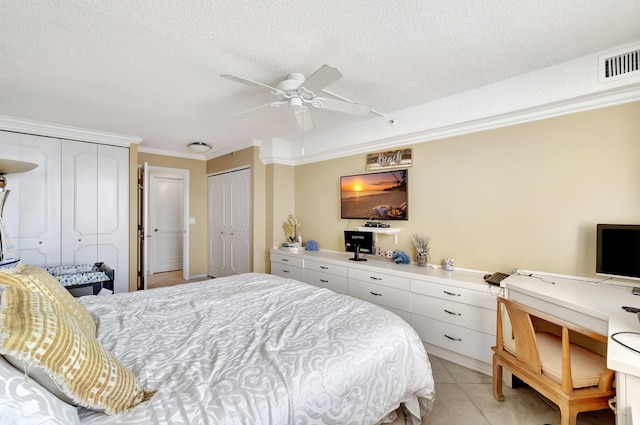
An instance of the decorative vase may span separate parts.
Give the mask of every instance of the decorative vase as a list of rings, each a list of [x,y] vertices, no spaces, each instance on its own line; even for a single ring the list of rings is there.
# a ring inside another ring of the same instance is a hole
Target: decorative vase
[[[419,267],[426,267],[427,265],[427,256],[426,254],[424,255],[418,255],[417,258],[418,261],[417,264]]]

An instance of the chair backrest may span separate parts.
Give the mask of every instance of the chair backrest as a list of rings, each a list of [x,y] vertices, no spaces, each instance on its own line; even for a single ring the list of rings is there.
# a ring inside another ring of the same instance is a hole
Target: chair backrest
[[[502,323],[502,305],[506,308],[511,323],[515,341],[516,359],[523,365],[538,375],[542,374],[542,363],[540,357],[538,340],[531,316],[541,319],[546,322],[554,324],[561,328],[561,375],[562,387],[565,392],[572,392],[573,386],[571,360],[571,344],[569,334],[569,330],[606,344],[608,340],[606,336],[579,326],[575,324],[536,310],[513,301],[501,297],[497,297],[498,304],[497,345],[498,350],[504,350],[504,345]],[[608,369],[601,377],[598,386],[602,389],[611,388],[614,373]]]
[[[500,299],[501,303],[505,306],[511,323],[516,346],[516,359],[533,371],[538,374],[542,374],[538,345],[533,324],[530,314],[523,309],[521,305],[505,299]]]

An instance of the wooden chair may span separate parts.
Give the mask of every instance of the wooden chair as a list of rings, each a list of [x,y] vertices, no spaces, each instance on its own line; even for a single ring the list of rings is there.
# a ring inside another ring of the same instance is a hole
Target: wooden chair
[[[578,412],[598,410],[609,408],[608,401],[616,395],[613,388],[614,372],[606,368],[606,358],[569,340],[569,330],[576,332],[596,341],[607,344],[607,337],[509,300],[498,296],[497,323],[497,340],[493,357],[493,395],[496,400],[501,401],[505,398],[502,391],[504,367],[524,382],[559,406],[562,425],[575,425]],[[503,325],[503,305],[506,310],[512,326],[514,339],[504,338]],[[541,328],[549,327],[546,322],[551,323],[550,327],[557,330],[558,336],[553,333],[536,331],[534,322]],[[545,322],[538,322],[536,318],[541,319]]]

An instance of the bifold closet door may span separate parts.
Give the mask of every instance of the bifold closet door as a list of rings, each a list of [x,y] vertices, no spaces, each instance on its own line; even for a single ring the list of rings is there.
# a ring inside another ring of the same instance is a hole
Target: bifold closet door
[[[68,141],[64,141],[62,148],[62,259],[64,264],[85,264],[100,261],[105,263],[116,271],[114,287],[116,292],[128,292],[128,259],[129,255],[128,226],[129,210],[128,181],[129,149],[120,147]]]
[[[60,230],[61,212],[60,208],[61,202],[61,141],[57,139],[39,136],[7,132],[0,132],[0,149],[3,158],[30,162],[38,164],[37,168],[25,173],[7,175],[8,183],[7,187],[11,192],[4,210],[3,220],[17,254],[23,262],[43,267],[50,266],[57,266],[61,264],[61,239]]]
[[[250,232],[251,222],[250,196],[251,184],[251,169],[245,169],[211,176],[208,179],[208,243],[209,249],[208,272],[210,276],[217,277],[245,273],[250,271],[251,257],[251,236]]]

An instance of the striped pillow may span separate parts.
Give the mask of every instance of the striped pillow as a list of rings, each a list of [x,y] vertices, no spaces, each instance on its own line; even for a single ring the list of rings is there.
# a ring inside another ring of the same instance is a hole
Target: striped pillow
[[[21,263],[16,268],[5,270],[0,270],[0,284],[5,285],[15,286],[24,290],[38,293],[49,299],[60,306],[77,319],[82,328],[91,335],[96,336],[96,326],[92,316],[52,275],[41,268],[36,266]]]
[[[23,367],[28,373],[31,369],[42,368],[61,390],[67,396],[77,405],[91,409],[102,410],[108,414],[118,414],[147,400],[156,392],[143,390],[133,374],[129,371],[91,335],[84,330],[77,319],[69,313],[61,306],[34,292],[28,292],[16,287],[0,285],[0,353],[8,359],[12,356],[17,367]],[[48,387],[45,383],[39,381],[43,386]],[[32,377],[38,381],[37,375]]]

